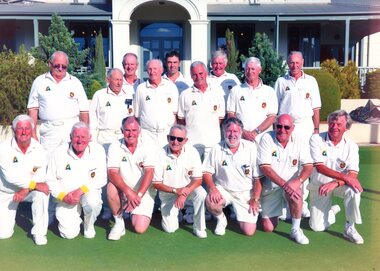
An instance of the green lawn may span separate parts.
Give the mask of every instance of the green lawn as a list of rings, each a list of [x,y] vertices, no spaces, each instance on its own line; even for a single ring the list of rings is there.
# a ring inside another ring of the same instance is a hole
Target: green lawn
[[[290,223],[281,222],[275,233],[265,233],[259,229],[253,237],[245,237],[238,232],[236,224],[230,221],[226,235],[222,237],[213,235],[214,222],[208,222],[208,238],[201,240],[192,235],[191,225],[183,225],[175,234],[165,234],[160,228],[159,218],[155,218],[150,228],[146,234],[140,235],[131,232],[128,220],[128,233],[119,241],[113,242],[105,240],[110,225],[102,220],[96,227],[97,235],[95,239],[85,239],[82,235],[73,240],[63,240],[54,232],[50,230],[48,234],[49,244],[43,247],[35,246],[31,239],[26,236],[30,228],[30,223],[24,223],[28,216],[23,214],[19,216],[14,236],[7,240],[0,240],[0,258],[2,270],[143,270],[289,270],[380,270],[380,223],[380,147],[360,147],[361,162],[360,169],[360,177],[365,191],[362,195],[361,210],[364,224],[356,227],[365,240],[365,245],[355,245],[342,238],[342,234],[344,222],[343,211],[339,214],[337,223],[327,232],[318,233],[311,231],[306,220],[302,222],[305,234],[310,238],[310,244],[305,246],[298,245],[289,239]],[[341,201],[337,201],[338,205],[343,206]]]

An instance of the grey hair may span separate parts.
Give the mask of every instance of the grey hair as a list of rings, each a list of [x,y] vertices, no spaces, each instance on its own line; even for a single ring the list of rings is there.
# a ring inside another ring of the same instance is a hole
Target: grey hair
[[[195,61],[191,64],[190,69],[190,70],[194,69],[196,67],[201,65],[201,67],[202,65],[207,72],[207,68],[205,64],[201,61]]]
[[[123,73],[121,69],[117,68],[114,68],[110,69],[107,73],[107,78],[111,78],[111,77],[114,72],[119,72],[122,76],[123,74]]]
[[[185,138],[187,135],[187,130],[185,126],[180,124],[174,124],[170,129],[169,134],[171,134],[173,130],[174,131],[176,129],[180,130],[185,132]]]
[[[340,117],[344,116],[346,120],[346,129],[350,129],[352,125],[352,119],[348,113],[344,110],[337,110],[329,114],[327,119],[329,124],[330,124],[331,121],[335,120],[339,117]]]
[[[163,62],[159,59],[151,59],[147,61],[146,64],[146,68],[148,68],[148,67],[151,63],[156,61],[157,62],[159,63],[162,68],[163,68]]]
[[[137,123],[139,126],[140,128],[140,124],[139,119],[133,116],[127,116],[129,117],[125,117],[122,121],[121,126],[121,130],[124,131],[124,126],[126,123],[137,122]]]
[[[228,61],[227,54],[223,51],[225,50],[217,50],[213,52],[212,57],[212,63],[214,59],[221,56],[222,57],[224,58],[226,65]]]
[[[288,56],[288,61],[292,55],[300,55],[303,60],[303,55],[301,51],[291,51]]]
[[[261,62],[259,58],[254,57],[250,57],[248,58],[247,58],[243,64],[243,68],[245,69],[248,63],[253,63],[257,64],[257,66],[261,67]]]
[[[230,125],[235,124],[239,126],[241,130],[242,133],[243,129],[243,126],[244,128],[242,121],[239,119],[235,117],[232,117],[228,118],[223,122],[222,127],[223,133],[224,135],[227,129]]]
[[[91,135],[89,125],[86,123],[81,121],[76,123],[75,123],[72,128],[71,131],[70,136],[72,137],[74,133],[75,130],[79,129],[84,128],[88,131],[88,135]]]
[[[21,115],[16,116],[14,120],[12,122],[12,128],[15,132],[17,124],[22,121],[28,121],[31,125],[33,131],[35,126],[33,119],[30,116],[25,114],[21,114]]]
[[[131,56],[135,57],[137,66],[138,64],[138,56],[136,54],[130,52],[126,53],[123,57],[122,64],[124,67],[125,63],[125,58],[129,56]]]
[[[57,51],[53,53],[49,59],[50,62],[53,63],[55,59],[58,55],[63,55],[65,58],[68,66],[69,62],[69,60],[68,56],[65,52],[61,51]]]

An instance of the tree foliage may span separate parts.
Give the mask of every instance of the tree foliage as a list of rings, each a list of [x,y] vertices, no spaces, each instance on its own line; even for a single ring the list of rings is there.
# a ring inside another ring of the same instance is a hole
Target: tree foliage
[[[246,58],[251,57],[255,57],[259,58],[261,62],[262,70],[260,76],[264,83],[273,87],[278,77],[283,76],[285,72],[286,63],[284,62],[282,57],[278,55],[276,51],[275,51],[271,42],[266,34],[256,33],[253,41],[252,42],[252,47],[248,51],[248,57],[243,55],[239,58],[244,62]]]
[[[43,61],[47,62],[51,55],[56,51],[64,51],[69,57],[69,72],[73,71],[84,63],[89,53],[89,48],[81,51],[79,49],[79,43],[75,42],[71,34],[65,25],[63,20],[58,14],[53,14],[47,36],[42,35],[44,34],[39,33],[39,46],[32,48],[30,52],[34,57]]]
[[[237,75],[241,72],[239,68],[240,64],[239,57],[239,52],[236,48],[235,44],[234,33],[228,28],[227,27],[225,34],[226,42],[226,46],[228,62],[226,67],[226,71],[234,74]]]
[[[362,93],[362,98],[373,99],[380,99],[380,69],[378,69],[374,71],[367,74],[366,77],[366,83],[364,87],[364,93]]]
[[[37,76],[47,71],[48,67],[45,63],[39,60],[35,59],[25,51],[24,46],[20,46],[19,53],[15,53],[4,47],[0,53],[0,124],[3,125],[10,124],[16,116],[22,113],[27,113],[27,102],[32,83]]]
[[[353,61],[349,61],[346,66],[342,67],[338,63],[335,59],[330,59],[324,61],[321,65],[322,69],[328,72],[336,78],[340,87],[340,94],[342,99],[355,99],[360,98],[360,83],[358,74],[358,70],[355,63]]]
[[[105,72],[106,74],[106,69],[104,56],[103,49],[103,39],[101,30],[100,30],[96,37],[95,50],[94,69],[94,75],[101,85],[105,85],[105,81],[106,77]]]

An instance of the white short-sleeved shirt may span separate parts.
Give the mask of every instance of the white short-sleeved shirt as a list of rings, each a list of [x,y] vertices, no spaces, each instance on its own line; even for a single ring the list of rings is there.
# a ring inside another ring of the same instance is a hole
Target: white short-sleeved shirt
[[[74,152],[70,143],[66,143],[59,146],[54,152],[48,164],[47,175],[47,181],[52,195],[57,198],[62,193],[66,194],[85,185],[90,190],[99,190],[107,183],[106,160],[105,149],[99,144],[94,142],[90,142],[81,158],[78,157]]]
[[[178,157],[172,154],[171,155],[170,147],[167,145],[162,149],[157,157],[155,168],[154,178],[153,182],[158,183],[162,183],[169,186],[176,188],[180,188],[184,187],[190,183],[193,179],[198,178],[202,178],[202,165],[198,151],[194,147],[189,144],[183,146],[181,153]]]
[[[227,103],[227,113],[235,113],[237,118],[241,120],[245,130],[252,131],[260,125],[267,117],[276,115],[278,110],[278,103],[276,94],[273,88],[263,84],[261,81],[257,88],[254,89],[246,83],[236,86],[232,89],[228,98]]]
[[[105,130],[111,130],[120,131],[121,123],[123,118],[133,115],[133,93],[128,93],[122,89],[117,96],[112,90],[108,88],[103,89],[99,90],[93,96],[90,108],[90,127],[92,131]]]
[[[183,91],[187,89],[193,85],[193,81],[191,79],[185,78],[181,72],[179,72],[179,76],[177,78],[174,82],[178,90],[179,94]],[[167,76],[166,72],[163,76],[163,78],[170,80]]]
[[[271,167],[280,177],[286,181],[296,178],[301,171],[304,165],[312,165],[312,160],[310,154],[309,146],[306,141],[292,134],[285,148],[278,142],[274,131],[270,131],[263,135],[259,144],[258,151],[258,162],[259,166],[265,165]],[[265,176],[264,181],[264,185],[265,189],[271,189],[279,186],[266,177]]]
[[[357,144],[350,140],[344,137],[342,139],[336,146],[329,140],[328,132],[323,133],[311,135],[310,144],[311,154],[314,164],[323,164],[329,168],[338,172],[346,174],[350,171],[354,171],[359,172],[359,155],[358,148]],[[332,181],[332,178],[328,177],[325,175],[321,174],[314,170],[311,176],[311,184],[318,185],[324,184]]]
[[[109,148],[107,156],[107,165],[108,169],[118,169],[120,175],[124,181],[129,187],[135,191],[140,187],[145,168],[154,168],[155,160],[157,153],[157,147],[146,143],[148,142],[143,142],[143,138],[140,136],[136,150],[132,154],[125,144],[124,138],[116,142],[112,143]]]
[[[207,147],[211,147],[220,141],[220,119],[223,119],[225,115],[225,106],[223,94],[223,90],[219,87],[209,85],[205,92],[201,91],[194,86],[182,92],[179,97],[178,118],[181,119],[185,119],[187,131],[189,132],[187,134],[189,141],[192,145],[201,144]]]
[[[218,77],[211,73],[208,78],[208,82],[212,85],[214,85],[221,86],[224,92],[224,97],[226,103],[229,94],[232,88],[237,85],[240,85],[241,83],[236,75],[231,73],[225,72],[219,77]]]
[[[34,81],[30,93],[27,108],[31,109],[35,108],[39,110],[39,118],[44,121],[54,121],[74,118],[79,116],[80,112],[89,112],[89,103],[84,89],[81,82],[75,77],[67,73],[65,77],[58,84],[49,72],[48,72],[37,77]]]
[[[250,190],[252,189],[252,179],[260,177],[260,174],[257,163],[257,151],[256,144],[243,139],[241,139],[239,147],[235,154],[232,153],[226,143],[223,141],[214,146],[206,158],[203,164],[204,172],[212,174],[216,184],[220,185],[227,190],[238,192]]]
[[[157,88],[154,88],[149,82],[149,80],[140,84],[136,91],[134,102],[134,106],[135,116],[140,119],[141,128],[152,131],[159,130],[165,130],[172,126],[175,120],[175,114],[177,114],[178,106],[178,91],[174,83],[167,79],[163,78]]]
[[[291,115],[296,123],[302,119],[309,118],[313,116],[313,109],[321,108],[321,101],[319,89],[316,79],[312,76],[303,73],[303,75],[297,80],[293,77],[288,74],[283,77],[278,78],[275,84],[275,90],[277,94],[277,97],[279,104],[278,116],[285,113]]]
[[[14,137],[0,143],[0,191],[7,193],[15,193],[21,188],[28,188],[31,181],[38,182],[45,182],[47,161],[46,154],[43,148],[33,137],[30,144],[25,154],[21,151],[16,142]]]

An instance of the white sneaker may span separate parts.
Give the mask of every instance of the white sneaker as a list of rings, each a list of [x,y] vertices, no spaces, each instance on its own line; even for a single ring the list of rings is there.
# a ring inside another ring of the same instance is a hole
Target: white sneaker
[[[345,238],[352,242],[356,244],[364,244],[364,241],[362,237],[357,231],[354,226],[348,226],[347,228],[346,226],[343,234]]]
[[[214,233],[221,236],[225,235],[225,231],[227,224],[227,220],[226,216],[222,213],[222,217],[217,217],[217,224]]]
[[[193,232],[197,237],[202,239],[207,238],[207,232],[205,230],[201,230],[193,229]]]
[[[310,216],[310,212],[308,208],[307,207],[303,207],[302,211],[302,215],[300,215],[304,218],[309,218]]]
[[[45,235],[41,236],[34,235],[33,237],[35,244],[39,246],[46,245],[48,241],[46,236]]]
[[[297,243],[303,245],[309,244],[309,240],[304,234],[301,228],[296,230],[292,230],[290,235],[291,239],[292,239]]]
[[[96,233],[94,226],[95,225],[89,225],[87,229],[84,229],[84,237],[88,239],[91,239],[95,237]]]
[[[122,236],[124,236],[126,232],[125,231],[125,227],[124,223],[115,223],[115,224],[112,228],[108,236],[108,240],[112,240],[115,241],[119,240]]]
[[[334,215],[335,215],[341,211],[341,209],[339,205],[333,205],[330,210],[332,211]]]

